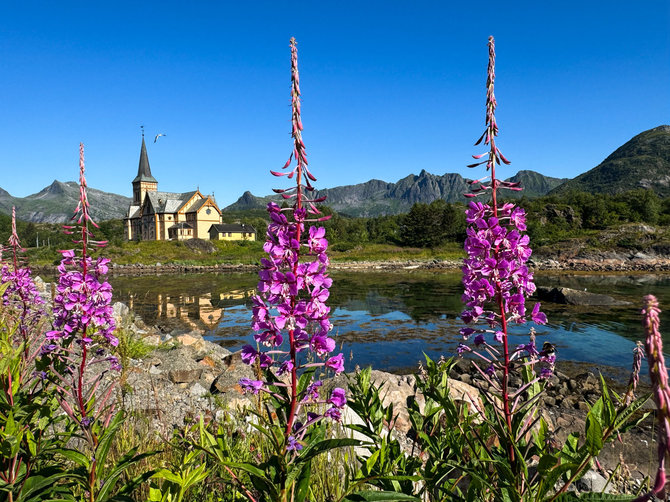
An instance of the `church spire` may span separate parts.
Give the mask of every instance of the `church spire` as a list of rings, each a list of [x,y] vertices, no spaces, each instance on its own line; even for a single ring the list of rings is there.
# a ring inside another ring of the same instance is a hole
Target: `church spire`
[[[133,181],[133,183],[138,182],[150,182],[157,183],[157,180],[152,176],[149,163],[144,137],[143,133],[142,140],[141,149],[137,176]]]

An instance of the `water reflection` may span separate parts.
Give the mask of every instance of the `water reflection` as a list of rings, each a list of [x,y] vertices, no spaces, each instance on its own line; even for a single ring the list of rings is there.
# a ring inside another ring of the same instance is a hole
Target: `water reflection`
[[[334,281],[329,302],[335,338],[346,356],[352,356],[347,365],[350,370],[356,364],[396,371],[415,367],[424,352],[433,357],[453,354],[459,341],[462,286],[459,273],[402,272],[332,273]],[[539,274],[536,280],[542,286],[562,286],[607,294],[632,303],[626,306],[612,307],[583,307],[545,303],[543,308],[549,319],[549,325],[538,328],[539,343],[546,339],[556,344],[561,359],[629,368],[634,341],[641,338],[639,307],[642,295],[652,293],[670,310],[670,278],[666,276],[600,276]],[[256,273],[140,277],[112,277],[116,298],[129,304],[148,324],[175,327],[180,325],[203,330],[207,337],[233,350],[253,341],[250,325],[251,303],[257,280]],[[526,343],[529,326],[514,326],[511,331],[511,344]],[[670,321],[663,312],[662,320],[670,336]]]

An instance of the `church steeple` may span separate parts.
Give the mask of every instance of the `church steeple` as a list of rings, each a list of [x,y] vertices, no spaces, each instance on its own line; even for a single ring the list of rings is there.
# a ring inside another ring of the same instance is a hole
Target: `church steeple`
[[[132,180],[133,190],[133,200],[134,204],[141,205],[144,199],[144,196],[147,191],[156,191],[158,182],[151,174],[150,166],[144,138],[144,132],[142,127],[142,140],[140,156],[137,176]]]

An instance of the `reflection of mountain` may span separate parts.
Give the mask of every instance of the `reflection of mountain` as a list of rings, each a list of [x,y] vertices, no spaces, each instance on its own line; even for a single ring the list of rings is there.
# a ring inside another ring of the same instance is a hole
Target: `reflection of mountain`
[[[372,273],[360,274],[338,273],[332,288],[329,304],[348,310],[364,310],[374,314],[384,314],[395,311],[403,312],[417,322],[431,322],[444,317],[452,317],[463,309],[460,300],[462,293],[460,278],[457,274],[441,274],[433,276],[428,280],[425,276],[416,276],[404,274],[380,274]]]

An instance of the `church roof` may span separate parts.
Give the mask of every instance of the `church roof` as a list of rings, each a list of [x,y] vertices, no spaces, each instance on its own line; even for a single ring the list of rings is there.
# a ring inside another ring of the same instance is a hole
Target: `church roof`
[[[133,183],[140,182],[152,182],[157,183],[157,180],[152,176],[149,163],[144,137],[143,136],[137,176],[133,179]]]
[[[128,212],[126,218],[130,219],[132,218],[136,218],[140,216],[140,206],[138,205],[132,205],[132,203],[129,207]]]
[[[257,233],[253,226],[242,224],[236,223],[234,224],[213,224],[209,230],[211,233],[212,229],[219,233],[225,232],[236,233]]]
[[[171,213],[176,212],[179,207],[185,202],[183,198],[189,194],[154,191],[146,191],[146,196],[149,200],[155,213],[164,213],[168,212]]]
[[[187,213],[196,212],[207,202],[207,198],[203,198],[193,203],[191,207],[188,209]]]

